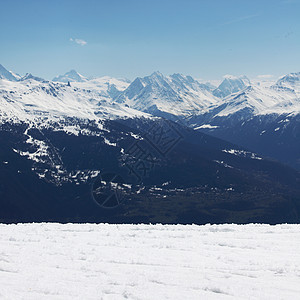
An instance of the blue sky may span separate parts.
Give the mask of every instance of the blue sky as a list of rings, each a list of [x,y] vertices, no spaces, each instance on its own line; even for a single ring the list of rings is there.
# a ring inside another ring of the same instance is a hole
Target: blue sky
[[[0,42],[0,63],[9,69],[22,74],[29,72],[51,80],[56,75],[74,69],[87,76],[100,76],[107,75],[132,79],[137,76],[144,76],[158,70],[165,74],[178,72],[207,80],[212,79],[219,79],[226,74],[240,75],[245,74],[252,78],[261,75],[272,75],[276,77],[286,73],[300,71],[300,0],[190,0],[71,0],[38,0],[0,0]]]

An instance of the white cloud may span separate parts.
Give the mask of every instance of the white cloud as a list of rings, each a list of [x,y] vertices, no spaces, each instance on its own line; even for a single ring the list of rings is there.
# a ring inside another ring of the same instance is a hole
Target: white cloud
[[[265,74],[261,75],[258,75],[257,78],[260,79],[269,79],[275,77],[273,75],[269,74]]]
[[[249,15],[239,17],[235,19],[230,20],[222,24],[223,25],[227,25],[240,22],[251,19],[255,18],[261,15],[258,13],[255,14]]]
[[[70,38],[70,41],[73,42],[74,42],[79,45],[84,46],[88,43],[84,40],[82,39],[76,39]]]

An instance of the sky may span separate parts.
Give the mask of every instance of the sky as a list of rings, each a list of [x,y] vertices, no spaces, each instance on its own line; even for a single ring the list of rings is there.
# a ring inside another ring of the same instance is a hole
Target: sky
[[[292,72],[300,72],[300,0],[141,0],[25,0],[0,0],[0,63],[8,69],[23,75],[28,72],[47,79],[74,69],[86,76],[104,76],[123,77],[131,79],[148,75],[155,71],[159,71],[165,74],[181,73],[205,80],[221,79],[225,74],[240,75],[244,74],[251,78],[269,78],[276,77]]]

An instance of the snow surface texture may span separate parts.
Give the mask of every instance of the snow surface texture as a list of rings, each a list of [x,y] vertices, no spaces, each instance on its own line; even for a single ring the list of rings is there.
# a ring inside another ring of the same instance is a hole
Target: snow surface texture
[[[300,225],[207,225],[203,226],[189,225],[141,225],[49,224],[36,224],[0,225],[0,299],[160,299],[298,299],[300,294]]]

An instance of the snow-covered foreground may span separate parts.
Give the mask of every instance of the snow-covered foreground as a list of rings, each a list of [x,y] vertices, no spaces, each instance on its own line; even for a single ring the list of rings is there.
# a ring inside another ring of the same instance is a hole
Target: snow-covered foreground
[[[38,224],[0,225],[0,298],[9,299],[162,299],[300,299],[300,225],[279,225],[275,226],[263,225],[220,225],[192,226],[176,225],[172,226],[154,225],[127,225],[87,224],[83,225],[65,224]]]

